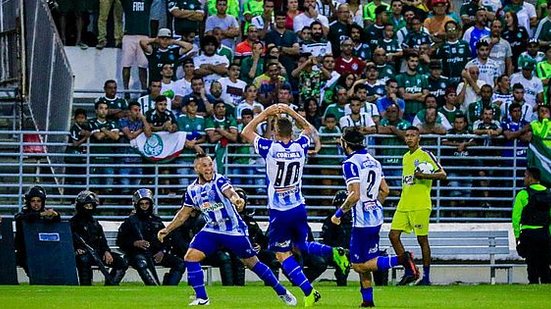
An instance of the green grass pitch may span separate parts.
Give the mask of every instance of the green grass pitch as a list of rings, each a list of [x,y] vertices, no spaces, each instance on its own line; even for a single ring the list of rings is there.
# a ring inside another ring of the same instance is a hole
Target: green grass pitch
[[[193,290],[184,283],[177,287],[146,287],[134,284],[127,284],[117,287],[105,287],[101,286],[85,287],[51,286],[0,286],[0,308],[132,308],[136,309],[147,308],[170,308],[187,307]],[[380,308],[421,308],[425,309],[440,308],[496,308],[500,309],[519,308],[551,308],[551,285],[463,285],[449,285],[451,286],[409,287],[399,287],[391,286],[375,288],[375,305]],[[269,287],[265,287],[257,283],[252,283],[244,287],[225,287],[218,285],[206,287],[212,304],[209,308],[250,308],[254,309],[275,308],[285,308],[284,304],[279,300]],[[316,288],[322,293],[322,300],[314,307],[325,308],[357,308],[361,301],[358,283],[352,283],[347,287],[336,287],[334,283],[316,283]],[[291,286],[291,290],[299,300],[299,306],[303,306],[301,290]]]

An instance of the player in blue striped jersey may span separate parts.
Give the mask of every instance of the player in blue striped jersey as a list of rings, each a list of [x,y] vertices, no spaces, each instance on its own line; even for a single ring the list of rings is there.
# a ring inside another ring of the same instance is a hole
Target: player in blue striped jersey
[[[389,188],[385,181],[380,163],[370,155],[364,145],[364,135],[356,128],[346,130],[341,139],[341,145],[348,157],[343,162],[342,167],[348,191],[348,196],[331,220],[335,224],[340,224],[340,219],[345,212],[352,210],[353,224],[351,235],[350,252],[351,266],[360,276],[362,300],[361,307],[374,307],[373,290],[371,280],[372,276],[371,272],[379,270],[383,271],[401,264],[415,273],[416,269],[410,252],[406,252],[400,256],[379,256],[379,234],[383,221],[383,209],[382,204],[389,192]]]
[[[207,256],[213,253],[221,247],[226,248],[241,258],[243,263],[260,277],[266,284],[271,286],[285,303],[289,305],[296,305],[296,298],[280,284],[274,274],[266,265],[259,261],[249,240],[247,226],[238,213],[244,206],[244,201],[235,191],[227,179],[214,171],[212,158],[205,154],[197,154],[194,165],[198,178],[188,187],[183,200],[183,206],[166,228],[159,231],[158,238],[162,242],[167,235],[180,226],[188,219],[192,211],[196,210],[205,213],[207,220],[207,224],[192,240],[184,258],[188,275],[188,281],[196,292],[196,299],[189,305],[209,305],[209,301],[204,284],[203,272],[200,263]]]
[[[284,104],[276,104],[269,107],[250,122],[244,129],[241,134],[243,138],[254,144],[255,151],[266,159],[266,167],[268,182],[268,203],[270,219],[269,231],[268,232],[270,249],[276,252],[276,257],[281,264],[283,271],[294,284],[300,287],[305,296],[304,301],[305,306],[310,306],[317,302],[321,296],[307,279],[300,266],[292,255],[293,247],[309,254],[320,255],[332,258],[342,271],[346,272],[349,265],[345,250],[341,248],[335,248],[315,242],[307,242],[308,228],[306,208],[301,190],[302,185],[301,181],[303,170],[309,150],[310,140],[308,136],[312,136],[316,145],[320,145],[315,128],[289,106]],[[260,137],[255,132],[258,125],[272,116],[279,116],[287,113],[303,131],[299,138],[295,140],[292,139],[292,121],[287,117],[277,118],[276,139],[272,140]]]

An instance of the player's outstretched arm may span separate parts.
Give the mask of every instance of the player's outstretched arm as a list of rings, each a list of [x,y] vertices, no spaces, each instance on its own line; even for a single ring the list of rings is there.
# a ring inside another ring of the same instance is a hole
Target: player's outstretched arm
[[[221,193],[223,193],[225,197],[227,197],[236,208],[238,212],[240,212],[244,209],[245,201],[237,194],[233,188],[234,187],[230,187],[228,188]]]
[[[254,117],[252,121],[245,127],[241,133],[241,138],[248,142],[252,143],[258,135],[256,132],[256,128],[257,128],[259,124],[267,120],[269,116],[275,115],[279,113],[279,108],[276,104],[267,108],[263,111],[256,117]]]
[[[159,231],[157,236],[161,244],[164,240],[164,238],[174,230],[181,226],[189,217],[191,213],[193,209],[194,208],[183,206],[182,207],[178,212],[170,223],[164,228]]]

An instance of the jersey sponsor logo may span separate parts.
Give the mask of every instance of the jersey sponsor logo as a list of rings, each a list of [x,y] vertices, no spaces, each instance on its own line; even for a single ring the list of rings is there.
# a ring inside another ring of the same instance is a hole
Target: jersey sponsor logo
[[[291,242],[290,240],[286,240],[288,241],[278,242],[274,245],[276,246],[274,247],[278,247],[285,248],[290,246]]]
[[[402,184],[409,185],[413,185],[414,183],[414,176],[412,175],[406,175],[408,176],[404,176],[403,175]]]
[[[207,201],[201,204],[200,207],[203,212],[213,212],[221,209],[224,208],[224,204],[222,203],[211,203]]]
[[[367,212],[369,212],[377,209],[378,207],[378,206],[377,202],[373,200],[374,201],[369,201],[363,202],[363,210]]]
[[[163,150],[164,145],[162,140],[157,134],[153,134],[152,136],[147,139],[145,144],[144,147],[144,154],[149,157],[155,157],[161,154]]]
[[[275,158],[280,159],[294,159],[301,158],[301,156],[300,152],[294,151],[292,152],[276,152],[274,155]]]

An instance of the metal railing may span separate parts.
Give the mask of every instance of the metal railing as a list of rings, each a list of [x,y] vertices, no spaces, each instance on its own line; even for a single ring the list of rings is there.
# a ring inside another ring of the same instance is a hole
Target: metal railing
[[[186,182],[190,183],[195,177],[192,165],[193,154],[183,155],[170,163],[158,164],[141,160],[139,155],[129,150],[129,144],[84,144],[85,154],[69,154],[65,152],[67,142],[47,142],[46,136],[57,136],[57,140],[66,138],[68,132],[2,131],[0,135],[0,177],[4,180],[0,184],[0,213],[13,214],[21,209],[23,202],[23,194],[31,185],[40,184],[48,191],[48,204],[69,217],[73,212],[72,202],[76,194],[83,189],[99,190],[103,203],[98,212],[99,218],[120,220],[128,215],[132,209],[131,202],[131,193],[139,187],[150,187],[155,193],[156,211],[163,217],[168,219],[179,209]],[[448,174],[448,180],[433,182],[433,221],[441,222],[509,221],[512,199],[522,186],[523,158],[516,155],[524,148],[517,146],[475,146],[468,148],[471,153],[468,157],[457,157],[449,153],[453,148],[442,145],[442,139],[453,139],[455,136],[424,136],[422,140],[429,144],[422,147],[432,151],[441,162]],[[335,192],[345,187],[339,162],[344,156],[320,154],[309,159],[302,178],[303,189],[311,220],[321,220],[334,211],[331,201]],[[257,217],[262,220],[267,218],[265,184],[265,175],[257,155],[244,151],[252,145],[230,144],[224,150],[223,173],[237,186],[243,187],[249,194],[249,209],[256,211]],[[377,144],[368,146],[382,164],[392,192],[385,204],[385,216],[389,221],[399,199],[401,175],[401,163],[391,165],[386,163],[393,159],[400,160],[407,149],[400,142],[396,146],[382,145],[381,141],[395,136],[383,135],[371,136]],[[110,153],[101,155],[93,152],[98,145],[112,147]],[[214,145],[201,145],[208,153],[214,154]],[[501,151],[513,150],[511,157],[501,156]],[[128,175],[121,173],[125,168],[139,173]],[[336,144],[323,146],[324,150],[335,150]],[[38,134],[41,138],[30,139],[25,136]],[[482,142],[489,140],[475,136],[471,137]],[[499,137],[491,142],[498,143],[505,141]],[[245,159],[246,163],[240,163],[235,159]],[[97,157],[108,157],[107,162]],[[324,159],[334,160],[329,164]],[[397,151],[391,155],[388,151]]]

